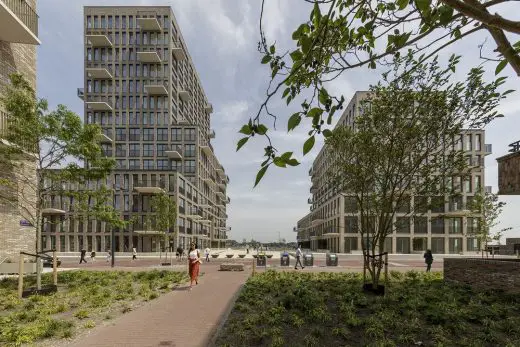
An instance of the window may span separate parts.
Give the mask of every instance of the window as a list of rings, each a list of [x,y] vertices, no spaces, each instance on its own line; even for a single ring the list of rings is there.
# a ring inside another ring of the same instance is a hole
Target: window
[[[462,218],[449,218],[448,221],[448,230],[450,234],[458,234],[462,233]]]
[[[172,137],[171,141],[182,141],[181,132],[182,129],[180,128],[172,128],[171,131]]]
[[[153,157],[153,145],[151,144],[144,144],[143,147],[143,157]]]
[[[426,251],[427,247],[427,238],[425,237],[414,237],[413,240],[413,250],[416,251]]]
[[[120,18],[119,16],[115,16],[115,28],[118,29],[120,28]]]
[[[482,135],[478,134],[476,135],[475,136],[475,149],[476,151],[480,151],[482,150],[481,141],[481,136]]]
[[[129,147],[129,156],[132,157],[139,157],[140,155],[140,148],[139,144],[130,144]]]
[[[185,140],[188,141],[195,141],[195,130],[197,130],[192,128],[189,128],[185,129]]]
[[[185,168],[184,172],[187,173],[195,173],[195,161],[193,160],[186,160],[185,163]]]
[[[129,28],[133,28],[134,26],[133,20],[133,16],[130,16],[128,17],[129,21]]]
[[[94,28],[99,28],[99,20],[98,16],[94,16],[93,19],[94,17]]]
[[[162,159],[158,159],[160,160],[157,160],[157,169],[160,170],[169,170],[169,166],[168,164],[169,160]]]
[[[105,29],[106,27],[106,18],[105,16],[101,16],[101,28]]]
[[[172,170],[178,172],[182,172],[182,161],[178,160],[174,161],[172,161]]]
[[[154,141],[154,129],[152,128],[144,128],[143,131],[143,141]]]
[[[140,169],[140,160],[132,159],[130,159],[129,162],[129,169]]]
[[[358,217],[345,217],[345,233],[358,233]]]
[[[113,25],[113,18],[112,16],[108,16],[108,28],[111,29]]]
[[[130,128],[129,131],[129,140],[132,141],[139,141],[140,139],[140,129],[138,128]]]
[[[123,144],[116,144],[116,157],[126,157],[126,146]]]
[[[396,233],[410,233],[410,218],[408,217],[397,217],[395,223]]]
[[[116,168],[119,169],[126,169],[127,167],[127,163],[126,159],[116,159]]]
[[[90,29],[92,28],[92,18],[91,16],[87,16],[87,28]]]
[[[154,169],[154,160],[146,159],[147,160],[143,160],[143,169],[147,170],[151,170]]]
[[[195,157],[195,145],[193,144],[188,144],[190,145],[185,145],[185,156],[188,157]]]
[[[158,128],[157,131],[157,141],[168,141],[168,129],[166,128]]]
[[[421,217],[415,216],[414,219],[414,233],[417,234],[426,234],[428,231],[428,221],[427,217]]]
[[[91,48],[87,48],[87,59],[88,61],[92,61],[92,50]]]
[[[165,144],[157,144],[157,155],[158,157],[162,157],[165,156],[165,151],[167,150],[168,146]]]
[[[126,20],[126,16],[122,16],[121,18],[122,26],[123,29],[126,29],[127,25]]]
[[[439,218],[432,218],[431,223],[431,233],[434,234],[444,234],[445,232],[444,219],[441,217],[437,217]]]

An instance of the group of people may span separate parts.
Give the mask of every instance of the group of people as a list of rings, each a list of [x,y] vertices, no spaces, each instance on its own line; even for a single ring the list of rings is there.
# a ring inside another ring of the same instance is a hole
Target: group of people
[[[79,264],[86,263],[87,263],[86,256],[87,251],[83,248],[80,252],[80,259]],[[112,255],[111,251],[109,248],[106,253],[106,262],[110,262]],[[135,247],[132,250],[132,260],[137,260],[137,251]],[[96,257],[96,253],[95,251],[91,251],[90,256],[92,262],[95,262]]]

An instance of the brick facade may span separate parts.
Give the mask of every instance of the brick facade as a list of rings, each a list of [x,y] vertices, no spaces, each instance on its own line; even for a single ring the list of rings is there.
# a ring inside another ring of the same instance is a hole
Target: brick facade
[[[24,227],[20,226],[20,221],[28,216],[22,216],[18,208],[14,208],[8,204],[0,204],[0,263],[6,256],[15,262],[17,255],[22,250],[34,252],[36,241],[34,227]],[[34,89],[36,89],[36,46],[34,45],[9,42],[0,40],[0,93],[2,93],[5,87],[9,82],[9,77],[12,73],[19,72],[30,82]],[[22,167],[15,165],[15,169],[0,166],[1,177],[8,178],[6,177],[15,178],[17,185],[18,192],[23,192],[24,199],[33,202],[37,196],[31,188],[34,184],[24,185],[20,183],[27,178],[33,181],[30,181],[36,183],[36,175],[35,166],[30,164],[30,162],[26,162]],[[0,137],[5,126],[5,112],[0,104]],[[36,9],[36,0],[25,0],[34,9]]]
[[[516,152],[497,158],[498,166],[498,177],[499,195],[520,195],[520,152]]]
[[[520,260],[516,259],[497,259],[459,258],[444,258],[444,277],[445,281],[454,283],[471,285],[474,289],[486,290],[502,290],[509,293],[520,293]]]

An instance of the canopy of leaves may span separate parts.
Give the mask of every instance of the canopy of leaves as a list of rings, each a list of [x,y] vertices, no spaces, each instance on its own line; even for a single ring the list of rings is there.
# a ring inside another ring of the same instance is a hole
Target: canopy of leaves
[[[474,213],[479,214],[480,218],[475,230],[473,230],[473,235],[477,237],[481,244],[486,246],[485,249],[487,249],[487,244],[492,241],[499,241],[502,234],[501,232],[492,232],[493,228],[497,226],[499,217],[506,202],[499,202],[498,195],[491,193],[478,192],[468,204],[468,208]]]
[[[324,128],[332,123],[332,117],[345,106],[343,96],[330,95],[326,88],[327,82],[334,80],[348,70],[364,66],[373,69],[408,51],[418,58],[420,64],[435,57],[438,52],[449,49],[453,44],[482,30],[488,31],[496,46],[490,50],[497,56],[482,59],[497,61],[496,74],[501,72],[509,64],[520,77],[520,41],[512,44],[508,38],[520,35],[520,21],[507,19],[495,13],[498,7],[510,0],[493,0],[489,1],[469,0],[384,0],[375,2],[367,0],[301,0],[307,3],[315,3],[308,19],[294,30],[292,37],[295,47],[286,49],[275,44],[269,45],[262,29],[265,0],[263,0],[260,22],[261,39],[259,43],[262,64],[269,64],[271,80],[264,101],[250,123],[257,126],[261,125],[263,116],[268,115],[277,119],[279,115],[269,112],[269,103],[274,96],[279,95],[288,105],[299,96],[310,94],[301,104],[301,110],[288,117],[288,131],[296,129],[306,117],[313,122],[308,126],[309,138],[302,147],[304,155],[312,149],[316,135],[330,136],[330,130]],[[256,183],[262,178],[269,164],[273,163],[277,150],[270,139],[268,128],[262,123],[262,131],[244,133],[249,136],[240,140],[238,149],[244,145],[253,134],[263,135],[269,144],[264,149],[266,159],[258,173]]]
[[[165,193],[161,193],[163,194],[154,195],[151,200],[151,205],[152,209],[155,213],[155,225],[157,229],[166,233],[172,228],[174,228],[176,224],[177,213],[175,200],[174,200],[169,196]]]

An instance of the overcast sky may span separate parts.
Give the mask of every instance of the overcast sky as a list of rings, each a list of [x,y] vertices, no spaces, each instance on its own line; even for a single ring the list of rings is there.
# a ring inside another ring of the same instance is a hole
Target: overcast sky
[[[74,0],[39,0],[38,5],[39,21],[39,36],[42,44],[38,49],[38,94],[49,101],[51,108],[62,102],[83,117],[82,101],[76,97],[76,89],[83,86],[83,6],[110,5],[171,5],[206,93],[214,109],[211,120],[212,127],[216,132],[216,139],[212,140],[215,152],[230,178],[228,193],[232,201],[228,208],[228,225],[232,227],[230,238],[238,240],[254,238],[261,241],[278,240],[278,235],[291,241],[297,236],[291,229],[309,210],[308,199],[310,185],[309,168],[323,142],[318,143],[310,154],[302,158],[302,146],[307,134],[303,129],[286,135],[287,118],[296,110],[294,105],[287,109],[284,103],[273,103],[272,111],[279,112],[278,131],[274,135],[275,145],[284,150],[292,150],[303,164],[295,168],[269,170],[259,186],[253,190],[254,177],[262,160],[264,142],[260,141],[249,142],[241,152],[235,152],[236,143],[240,136],[236,131],[254,114],[264,97],[269,74],[268,67],[260,64],[261,57],[258,52],[260,0],[178,0],[168,1],[126,0],[96,1]],[[508,144],[520,139],[518,124],[520,117],[519,93],[514,93],[500,108],[506,117],[493,122],[486,130],[486,143],[493,143],[493,154],[486,157],[486,184],[497,190],[497,170],[496,157],[506,154]],[[291,34],[297,26],[308,18],[310,10],[302,0],[267,0],[264,26],[268,39],[274,41],[286,48],[292,47]],[[380,73],[363,69],[345,73],[329,87],[329,92],[343,94],[348,101],[356,90],[365,90],[378,79]],[[478,44],[482,43],[486,35],[474,36],[445,53],[464,53],[464,61],[459,70],[465,70],[478,63]],[[518,197],[500,197],[507,202],[499,227],[514,227],[506,236],[520,236],[520,215],[517,211],[520,201]],[[510,76],[508,86],[514,90],[520,80],[508,66],[504,71]],[[490,65],[489,70],[494,72],[494,65]]]

